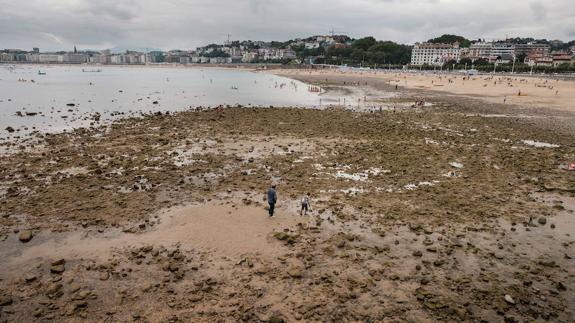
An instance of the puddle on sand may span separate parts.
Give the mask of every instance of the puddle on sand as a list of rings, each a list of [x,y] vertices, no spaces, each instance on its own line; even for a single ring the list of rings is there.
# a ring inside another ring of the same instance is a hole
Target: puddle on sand
[[[11,235],[6,241],[0,242],[0,258],[3,262],[0,266],[0,276],[15,271],[23,265],[30,268],[34,265],[59,258],[70,260],[79,259],[107,259],[113,250],[130,246],[157,245],[168,246],[177,244],[186,249],[193,249],[212,252],[217,255],[235,257],[245,254],[258,254],[271,257],[285,252],[283,245],[270,237],[270,233],[294,226],[302,220],[288,214],[280,208],[277,216],[270,219],[262,207],[227,204],[212,203],[201,205],[174,207],[158,214],[159,223],[150,231],[137,234],[126,233],[116,229],[108,229],[104,234],[91,231],[81,231],[62,233],[38,233],[31,242],[24,244],[18,241],[17,235]]]

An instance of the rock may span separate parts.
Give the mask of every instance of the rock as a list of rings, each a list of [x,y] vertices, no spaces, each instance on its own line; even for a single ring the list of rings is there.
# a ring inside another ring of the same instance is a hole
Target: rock
[[[61,258],[57,260],[52,262],[51,264],[52,266],[65,265],[66,262],[65,259]]]
[[[283,241],[289,244],[293,244],[296,242],[297,238],[296,236],[288,234],[284,232],[276,232],[275,234],[274,232],[274,237],[279,240]]]
[[[295,278],[301,278],[303,275],[302,270],[298,267],[293,267],[289,269],[288,270],[287,272],[290,277]]]
[[[174,272],[178,271],[179,267],[177,263],[175,262],[170,262],[168,266],[168,270],[172,272]]]
[[[541,260],[537,263],[540,265],[546,267],[555,267],[556,265],[555,261],[551,260]]]
[[[105,271],[107,272],[101,272],[99,276],[99,279],[103,281],[104,281],[108,280],[110,276],[109,272]]]
[[[87,306],[87,302],[85,301],[78,301],[76,302],[72,302],[67,304],[64,311],[65,315],[71,316],[72,315],[73,315],[78,308],[86,307]]]
[[[63,285],[59,283],[54,283],[49,286],[48,286],[46,290],[46,294],[52,297],[58,297],[62,295],[63,293],[62,291]]]
[[[86,290],[82,290],[78,292],[71,298],[74,300],[83,300],[87,298],[90,294],[90,291]]]
[[[19,240],[24,243],[28,242],[33,239],[33,235],[32,231],[28,230],[24,230],[26,231],[22,231],[19,236]]]
[[[69,286],[70,293],[74,293],[81,289],[81,286],[79,284],[73,283]]]
[[[34,318],[35,317],[39,317],[42,316],[43,312],[44,311],[40,308],[36,308],[33,313]]]
[[[434,266],[440,267],[441,266],[444,264],[444,261],[439,259],[437,260],[436,260],[433,262]]]
[[[507,293],[504,297],[505,301],[510,304],[513,304],[514,306],[515,302],[514,299],[509,295]]]
[[[567,289],[567,288],[562,282],[558,282],[556,285],[556,288],[560,291],[566,291]]]
[[[276,316],[272,316],[268,321],[268,323],[285,323],[285,320],[281,318]]]
[[[52,265],[52,267],[50,269],[51,272],[57,274],[62,274],[65,270],[65,265],[63,264],[59,264],[61,265]]]
[[[28,282],[32,282],[36,280],[37,279],[36,275],[30,274],[25,276],[25,281]]]
[[[15,131],[15,129],[13,127],[9,126],[4,129],[10,133],[16,132]]]
[[[433,241],[431,239],[427,238],[423,241],[423,244],[426,246],[428,246],[433,244]]]
[[[418,250],[413,252],[413,256],[418,257],[422,257],[422,255],[423,255],[421,251]]]
[[[0,296],[0,306],[4,306],[11,305],[13,302],[12,298],[9,296]]]
[[[410,230],[414,231],[418,231],[422,229],[422,225],[420,224],[416,224],[410,223],[409,226]]]
[[[142,288],[143,293],[144,292],[148,292],[149,291],[153,288],[153,284],[149,283],[145,284]]]
[[[547,221],[546,217],[541,217],[538,219],[538,223],[542,225],[544,225],[548,222]]]
[[[555,224],[551,224],[550,227],[551,229],[555,229],[556,225]]]

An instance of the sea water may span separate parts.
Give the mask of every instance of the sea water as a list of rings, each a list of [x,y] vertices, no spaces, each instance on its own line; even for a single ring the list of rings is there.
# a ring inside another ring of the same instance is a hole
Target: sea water
[[[0,138],[4,139],[13,136],[21,136],[35,131],[46,132],[55,132],[90,125],[97,113],[101,115],[101,120],[113,120],[118,118],[152,112],[180,111],[198,107],[214,107],[220,105],[313,107],[320,105],[320,95],[315,92],[310,92],[308,84],[266,73],[233,69],[170,67],[119,66],[9,65],[0,65]],[[10,134],[5,128],[12,127],[16,131]]]

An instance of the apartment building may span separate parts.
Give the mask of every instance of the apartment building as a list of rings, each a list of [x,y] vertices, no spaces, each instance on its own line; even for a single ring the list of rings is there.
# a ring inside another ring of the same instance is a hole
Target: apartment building
[[[458,43],[452,44],[421,43],[416,43],[412,51],[411,64],[416,66],[427,65],[433,65],[440,66],[449,61],[459,61],[461,56],[461,50]]]

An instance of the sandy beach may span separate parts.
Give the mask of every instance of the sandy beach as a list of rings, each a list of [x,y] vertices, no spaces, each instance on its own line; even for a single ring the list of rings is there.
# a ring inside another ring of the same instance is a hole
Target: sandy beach
[[[436,92],[442,94],[450,94],[481,99],[490,103],[499,103],[531,108],[546,108],[569,112],[575,112],[575,81],[549,77],[525,76],[478,75],[468,76],[457,74],[446,74],[420,73],[412,72],[408,73],[361,71],[345,71],[325,69],[321,70],[309,70],[286,69],[282,70],[272,70],[274,74],[302,79],[311,78],[330,82],[330,78],[343,86],[342,78],[348,77],[361,83],[383,81],[393,87],[397,85],[403,88]]]
[[[575,160],[575,114],[570,110],[572,82],[552,81],[555,90],[534,86],[545,80],[530,78],[523,97],[511,98],[521,81],[494,85],[495,80],[476,79],[449,83],[444,78],[416,75],[361,75],[287,70],[274,71],[321,87],[332,94],[353,92],[365,97],[359,108],[338,106],[336,99],[318,109],[281,107],[233,107],[146,114],[101,125],[96,119],[93,126],[64,133],[34,134],[34,140],[10,142],[11,153],[0,158],[0,322],[80,321],[195,322],[234,321],[261,322],[357,321],[410,322],[467,321],[511,322],[534,321],[570,322],[574,320],[575,288],[575,172],[568,169]],[[269,219],[265,192],[272,183],[278,186],[277,216]],[[305,193],[311,193],[311,212],[300,216],[300,202]],[[510,93],[505,105],[498,95]],[[494,90],[493,95],[483,95],[486,88]]]

